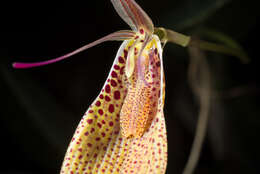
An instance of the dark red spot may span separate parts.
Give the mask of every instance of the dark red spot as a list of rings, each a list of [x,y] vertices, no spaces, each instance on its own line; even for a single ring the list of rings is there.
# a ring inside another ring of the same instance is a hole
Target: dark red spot
[[[94,128],[91,128],[90,132],[92,133],[96,130]]]
[[[81,152],[82,152],[82,148],[77,149]]]
[[[144,30],[142,29],[140,29],[140,33],[143,34],[144,34]]]
[[[101,134],[104,138],[106,134],[103,132]]]
[[[96,141],[98,141],[102,138],[98,137],[97,136]]]
[[[94,158],[98,157],[97,156],[96,152],[94,155]]]
[[[103,115],[103,110],[101,109],[99,109],[98,112],[100,115]]]
[[[120,92],[119,91],[115,91],[114,94],[114,99],[119,100],[120,98]]]
[[[158,53],[158,49],[156,48],[155,47],[154,53],[157,54]]]
[[[108,93],[110,93],[111,90],[110,85],[107,84],[105,87],[105,91]]]
[[[108,110],[109,108],[109,112],[112,113],[114,112],[114,105],[112,104],[110,104]]]
[[[105,98],[104,97],[102,93],[99,97],[101,99]]]
[[[90,143],[87,144],[88,147],[92,147],[92,144]]]
[[[120,68],[120,66],[116,65],[114,65],[114,68],[117,70],[121,69]]]
[[[111,82],[110,82],[113,87],[116,87],[117,85],[116,81],[112,79]]]
[[[81,155],[77,158],[81,159],[82,157],[82,155]]]
[[[114,71],[113,70],[111,74],[113,78],[117,78],[117,73]]]
[[[101,123],[97,123],[97,125],[100,129],[102,127]]]
[[[156,64],[157,67],[160,67],[160,63],[159,60]]]
[[[114,124],[111,120],[109,123],[109,126],[111,126],[111,128]]]
[[[88,119],[87,121],[90,125],[93,121],[93,119]]]
[[[122,56],[121,55],[118,59],[120,63],[125,63],[125,62]]]
[[[93,110],[89,110],[89,113],[93,113]]]
[[[100,121],[103,123],[101,124],[105,124],[105,121],[104,120]]]
[[[124,57],[127,58],[128,52],[128,51],[124,49]]]
[[[100,106],[101,104],[100,100],[99,102],[98,100],[96,103],[96,106]]]
[[[115,135],[119,134],[119,131],[115,131],[114,134],[117,134]]]
[[[125,69],[124,65],[120,70],[120,71],[121,76],[124,72],[124,67]]]
[[[109,96],[105,96],[105,100],[108,102],[111,100]]]

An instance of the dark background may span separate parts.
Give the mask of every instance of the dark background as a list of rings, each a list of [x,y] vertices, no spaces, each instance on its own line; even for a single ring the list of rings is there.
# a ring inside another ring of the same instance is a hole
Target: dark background
[[[48,1],[18,2],[10,1],[0,5],[1,36],[0,57],[0,124],[1,159],[0,168],[0,173],[16,174],[25,173],[32,173],[53,174],[58,173],[69,141],[81,117],[90,104],[95,98],[103,85],[120,43],[116,42],[108,42],[97,46],[64,61],[43,67],[21,70],[12,69],[11,63],[15,61],[37,61],[44,60],[64,54],[114,31],[129,28],[119,17],[108,0],[92,1],[84,1],[56,2]],[[251,58],[251,63],[242,65],[237,58],[213,53],[207,54],[214,84],[212,87],[226,95],[212,100],[212,105],[207,136],[196,173],[258,173],[259,169],[260,155],[259,149],[260,145],[259,136],[260,131],[259,92],[259,20],[259,8],[257,1],[239,0],[170,0],[150,1],[138,0],[138,2],[149,15],[156,26],[161,26],[188,34],[193,33],[203,27],[207,27],[225,33],[239,42]],[[165,115],[168,132],[169,154],[167,173],[180,173],[183,169],[189,153],[194,135],[199,105],[193,95],[187,81],[187,67],[189,60],[187,49],[168,43],[164,50],[164,63],[166,79],[166,94]]]

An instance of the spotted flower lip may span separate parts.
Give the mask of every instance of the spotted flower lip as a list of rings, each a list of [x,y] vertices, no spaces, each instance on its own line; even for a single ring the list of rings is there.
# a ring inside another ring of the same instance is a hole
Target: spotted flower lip
[[[30,63],[23,63],[17,62],[12,65],[16,68],[28,68],[46,65],[65,59],[80,52],[105,41],[116,40],[124,40],[118,51],[106,81],[99,95],[87,110],[80,122],[75,132],[67,150],[60,172],[62,174],[83,174],[106,173],[113,173],[120,174],[124,173],[141,174],[161,174],[165,173],[167,162],[167,142],[165,121],[163,112],[165,92],[165,87],[161,43],[157,35],[153,34],[154,30],[154,25],[149,17],[134,0],[111,0],[114,7],[121,18],[130,26],[132,30],[124,30],[113,33],[80,48],[72,52],[60,57],[42,62]]]

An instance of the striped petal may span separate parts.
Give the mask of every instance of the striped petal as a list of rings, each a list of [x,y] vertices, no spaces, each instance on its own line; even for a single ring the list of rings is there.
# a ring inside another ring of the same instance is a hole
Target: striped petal
[[[120,48],[105,84],[99,95],[89,108],[83,117],[78,126],[69,146],[62,166],[61,173],[71,174],[110,173],[157,173],[165,173],[167,158],[167,144],[165,122],[163,114],[164,88],[163,74],[161,52],[161,46],[156,36],[155,47],[158,47],[159,61],[161,78],[160,87],[160,96],[156,113],[150,124],[141,137],[126,138],[123,134],[120,128],[120,112],[126,101],[126,97],[129,91],[128,88],[128,79],[125,74],[126,59],[128,54],[129,49],[133,44],[135,40],[124,41]]]
[[[137,31],[135,32],[142,30],[140,29],[144,29],[148,32],[152,34],[154,30],[154,26],[151,19],[149,17],[139,5],[133,0],[111,0],[112,3],[115,9],[119,15],[132,29],[132,30]]]
[[[57,62],[70,57],[76,54],[101,43],[106,41],[123,40],[131,39],[135,36],[135,32],[126,30],[121,30],[123,31],[118,31],[110,34],[102,38],[84,46],[80,48],[79,48],[72,52],[64,55],[60,57],[45,61],[39,62],[25,63],[21,62],[17,62],[13,63],[13,67],[16,68],[22,69],[23,68],[30,68],[35,67],[42,66]]]

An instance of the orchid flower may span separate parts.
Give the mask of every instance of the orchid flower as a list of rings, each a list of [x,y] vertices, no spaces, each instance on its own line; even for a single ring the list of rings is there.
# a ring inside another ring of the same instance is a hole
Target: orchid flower
[[[59,61],[67,58],[89,48],[105,41],[118,40],[124,40],[119,49],[107,79],[100,93],[94,102],[90,106],[84,115],[77,128],[69,146],[62,165],[60,174],[121,173],[137,173],[141,174],[150,173],[165,173],[167,162],[167,142],[165,121],[163,112],[165,91],[164,88],[164,76],[162,56],[162,49],[160,39],[154,33],[154,26],[151,20],[148,16],[134,0],[111,0],[114,7],[122,19],[130,26],[132,30],[124,30],[113,33],[63,56],[43,62],[29,63],[14,63],[12,67],[19,68],[27,68],[45,65]]]

